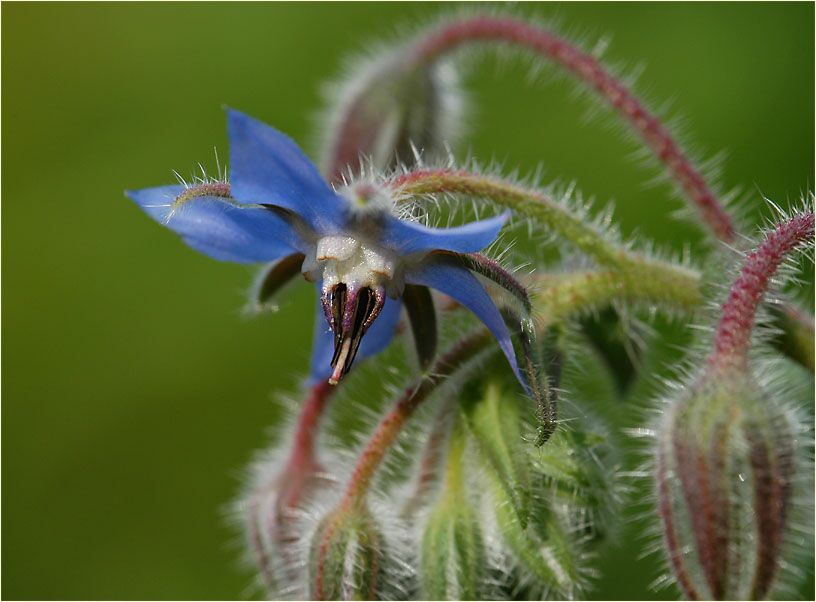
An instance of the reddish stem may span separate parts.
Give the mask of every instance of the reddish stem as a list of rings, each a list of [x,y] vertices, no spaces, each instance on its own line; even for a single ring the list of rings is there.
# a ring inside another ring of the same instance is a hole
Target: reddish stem
[[[343,499],[332,515],[322,535],[318,555],[318,567],[315,584],[316,597],[321,600],[324,596],[324,570],[326,557],[337,527],[352,512],[358,511],[364,507],[364,500],[372,479],[383,458],[395,440],[403,426],[414,411],[444,379],[450,376],[485,348],[492,338],[488,330],[483,329],[456,344],[436,362],[429,376],[408,388],[392,409],[381,421],[359,458]]]
[[[404,516],[411,516],[420,505],[430,490],[432,485],[438,477],[439,467],[442,457],[443,446],[447,435],[452,423],[449,417],[451,410],[451,403],[443,406],[442,410],[436,417],[433,425],[425,443],[421,457],[414,491],[402,510]]]
[[[709,188],[704,179],[665,127],[624,84],[602,67],[596,59],[565,40],[549,32],[514,18],[487,16],[478,16],[449,23],[432,32],[418,43],[415,52],[416,63],[432,62],[463,45],[481,42],[505,42],[525,47],[546,57],[576,76],[593,89],[625,119],[640,136],[698,209],[703,220],[720,240],[729,242],[735,239],[735,230],[731,219]]]
[[[812,241],[814,234],[814,215],[811,210],[781,222],[767,235],[765,239],[747,258],[739,276],[733,285],[722,310],[722,316],[718,325],[714,342],[714,348],[709,358],[709,367],[714,370],[743,365],[747,360],[747,354],[750,348],[750,336],[754,325],[757,308],[767,288],[769,281],[773,276],[787,253],[803,242]]]
[[[264,486],[250,499],[248,509],[248,524],[250,544],[263,579],[270,591],[275,588],[275,577],[269,551],[264,543],[262,531],[264,527],[264,516],[272,514],[272,522],[268,526],[271,531],[270,536],[280,545],[278,553],[292,562],[291,553],[287,547],[296,539],[290,531],[287,519],[287,511],[297,507],[301,503],[304,489],[317,483],[314,478],[318,467],[314,450],[314,441],[319,420],[328,400],[336,389],[325,382],[321,382],[311,387],[308,397],[304,401],[296,426],[294,439],[288,461],[273,483]],[[266,489],[268,486],[275,492],[273,500],[268,498]]]
[[[286,508],[293,508],[299,503],[302,489],[310,474],[317,464],[315,456],[315,441],[319,420],[329,399],[337,388],[323,381],[312,387],[309,395],[303,405],[296,427],[295,434],[289,460],[285,471],[293,481],[287,491],[285,498],[281,501]]]
[[[439,359],[431,371],[431,375],[408,388],[392,409],[382,420],[358,459],[341,506],[343,508],[349,508],[362,501],[373,477],[382,460],[404,425],[416,409],[443,380],[455,372],[484,349],[491,339],[488,330],[482,330],[458,343]]]

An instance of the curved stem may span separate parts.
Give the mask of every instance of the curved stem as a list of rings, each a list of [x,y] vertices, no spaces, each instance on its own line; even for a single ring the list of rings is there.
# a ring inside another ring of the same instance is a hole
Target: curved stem
[[[716,331],[713,350],[709,358],[709,367],[715,371],[745,364],[750,346],[750,339],[755,321],[756,311],[769,283],[785,256],[800,244],[806,241],[812,242],[814,231],[814,215],[812,211],[807,211],[780,223],[768,234],[765,239],[747,258],[739,276],[733,285],[727,299],[722,308],[722,315]]]
[[[577,213],[565,205],[557,202],[542,192],[530,189],[496,178],[460,170],[432,169],[412,171],[394,178],[390,183],[396,193],[406,200],[418,196],[436,194],[462,194],[487,200],[533,219],[581,250],[601,265],[633,272],[646,272],[650,275],[663,273],[661,280],[686,282],[697,277],[696,272],[670,263],[648,259],[610,240],[583,215]]]
[[[689,273],[678,279],[678,274],[668,273],[650,266],[643,266],[637,271],[606,270],[578,272],[557,276],[541,276],[537,284],[540,289],[534,296],[536,331],[542,335],[550,327],[582,313],[607,306],[613,302],[620,301],[635,304],[658,305],[671,310],[692,313],[701,306],[704,300],[699,275]]]
[[[599,97],[618,113],[638,135],[691,203],[695,205],[702,220],[716,238],[727,243],[735,242],[737,232],[732,218],[709,187],[699,170],[683,151],[679,144],[656,116],[652,114],[627,86],[602,66],[598,60],[564,39],[546,30],[515,18],[486,15],[479,15],[453,21],[431,30],[415,42],[413,60],[418,65],[431,64],[466,45],[484,43],[505,43],[525,48],[543,57],[569,72],[597,93]],[[813,316],[784,304],[776,324],[784,333],[781,351],[810,370],[815,369],[812,350]]]
[[[469,44],[489,42],[508,43],[528,49],[546,58],[574,75],[592,89],[622,117],[640,137],[698,210],[703,221],[718,239],[728,242],[733,241],[736,233],[731,218],[716,198],[700,173],[657,117],[653,115],[628,87],[608,71],[593,57],[572,44],[548,31],[515,18],[482,15],[451,22],[430,32],[416,43],[414,58],[417,64],[428,64],[437,61],[456,49]]]
[[[316,465],[315,450],[315,440],[319,422],[328,401],[337,389],[323,381],[311,387],[309,395],[304,402],[302,409],[297,421],[293,443],[286,469],[296,481],[281,501],[287,508],[293,508],[299,503],[304,480]]]
[[[444,445],[452,428],[453,422],[450,416],[454,408],[455,398],[451,397],[443,401],[443,406],[434,419],[431,429],[427,436],[420,459],[418,471],[413,492],[403,507],[402,516],[407,518],[412,516],[422,504],[433,484],[438,477],[440,468],[443,458],[442,454]]]
[[[437,361],[430,376],[409,387],[391,410],[381,421],[358,459],[340,508],[348,509],[362,503],[369,488],[373,477],[382,460],[406,422],[421,403],[425,401],[438,385],[461,368],[487,347],[493,339],[488,330],[482,329],[456,344]]]
[[[543,193],[522,187],[500,179],[460,170],[434,169],[419,169],[396,177],[389,182],[395,192],[406,200],[419,196],[437,194],[461,194],[486,199],[519,214],[528,216],[576,246],[598,262],[605,265],[618,265],[624,258],[625,252],[606,239],[601,231],[588,222],[585,216],[577,214],[565,205],[558,203]]]

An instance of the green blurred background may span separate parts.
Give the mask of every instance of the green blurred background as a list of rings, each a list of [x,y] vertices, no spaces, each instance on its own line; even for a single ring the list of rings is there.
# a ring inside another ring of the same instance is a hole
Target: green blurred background
[[[3,221],[2,596],[7,599],[232,598],[244,596],[251,576],[238,565],[239,541],[223,510],[239,489],[241,468],[266,440],[265,430],[277,417],[271,391],[294,390],[306,364],[311,326],[311,290],[299,286],[278,314],[250,320],[240,314],[252,271],[199,256],[147,218],[123,196],[123,190],[173,182],[171,169],[190,174],[198,160],[213,168],[213,145],[227,155],[223,104],[246,111],[289,133],[314,155],[314,112],[321,107],[319,84],[337,73],[343,58],[372,39],[388,39],[400,25],[417,23],[450,7],[439,4],[6,4],[2,8]],[[576,33],[613,36],[607,59],[647,65],[641,88],[658,104],[669,98],[686,118],[685,132],[704,150],[728,150],[723,182],[753,191],[753,216],[768,215],[758,191],[784,205],[814,183],[814,8],[812,4],[579,4],[526,5],[526,12],[558,19]],[[624,233],[637,229],[673,249],[700,238],[697,229],[670,216],[681,204],[662,187],[643,186],[650,173],[628,158],[632,147],[604,125],[581,123],[587,104],[573,101],[564,82],[528,87],[523,66],[488,62],[469,80],[476,112],[468,147],[478,159],[496,158],[525,172],[543,162],[546,178],[576,179],[583,191],[615,202]],[[655,558],[637,561],[640,527],[629,525],[622,536],[623,550],[606,556],[599,567],[606,574],[595,595],[606,598],[643,598],[658,570]],[[620,426],[632,426],[634,414],[619,406],[612,413]],[[661,345],[653,353],[670,353],[670,345]]]

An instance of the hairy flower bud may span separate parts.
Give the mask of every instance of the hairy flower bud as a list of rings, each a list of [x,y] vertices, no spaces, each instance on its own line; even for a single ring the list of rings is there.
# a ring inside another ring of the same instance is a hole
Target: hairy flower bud
[[[510,505],[523,530],[526,526],[530,492],[529,475],[529,462],[523,447],[522,431],[523,425],[518,398],[513,391],[503,388],[501,383],[494,380],[485,386],[479,400],[468,407],[468,423],[478,443],[479,450],[487,462],[491,473],[510,501]]]
[[[790,527],[789,516],[796,472],[797,433],[793,422],[770,395],[742,370],[733,368],[726,371],[710,372],[691,387],[669,409],[659,434],[655,473],[663,536],[673,573],[683,593],[690,599],[764,599],[771,593],[781,565],[783,545]]]
[[[485,576],[487,565],[485,547],[475,508],[471,498],[472,492],[466,491],[465,466],[466,432],[461,422],[457,419],[450,437],[444,463],[444,477],[438,501],[431,510],[426,522],[420,544],[420,580],[423,598],[431,600],[476,600],[485,598]]]
[[[443,499],[433,510],[426,524],[421,544],[421,575],[422,597],[428,600],[474,600],[483,599],[487,564],[481,530],[474,512],[465,500]]]
[[[328,119],[327,136],[323,146],[323,171],[331,181],[339,182],[347,170],[357,171],[362,156],[370,159],[377,170],[388,170],[399,164],[413,162],[415,149],[432,156],[440,153],[455,135],[461,105],[455,73],[448,66],[440,64],[417,64],[410,51],[410,47],[398,47],[355,65],[350,79],[334,87],[330,95],[331,108]]]
[[[316,466],[294,466],[290,463],[280,473],[272,473],[278,467],[259,465],[249,495],[240,501],[238,509],[243,521],[248,545],[264,587],[272,597],[279,597],[301,573],[299,557],[300,524],[297,518],[297,509],[313,492],[331,485]]]
[[[505,488],[494,478],[492,491],[494,499],[495,520],[508,556],[525,585],[524,599],[554,598],[573,599],[585,592],[590,580],[594,575],[592,557],[607,534],[609,521],[617,514],[617,504],[615,455],[606,436],[594,429],[582,432],[560,428],[543,447],[537,448],[528,444],[524,455],[528,463],[530,503],[525,526],[520,522]]]
[[[317,600],[370,600],[378,598],[384,575],[383,566],[383,541],[381,533],[368,509],[360,503],[348,507],[342,506],[329,514],[321,521],[313,535],[310,547],[308,569],[309,576],[310,598]]]

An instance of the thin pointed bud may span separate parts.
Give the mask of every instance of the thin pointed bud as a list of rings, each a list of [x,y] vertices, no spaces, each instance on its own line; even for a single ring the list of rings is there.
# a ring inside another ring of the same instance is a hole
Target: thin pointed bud
[[[423,598],[430,600],[473,600],[484,599],[485,570],[487,566],[485,547],[477,516],[469,499],[464,482],[464,458],[466,439],[462,426],[457,423],[451,435],[445,460],[446,474],[439,500],[432,510],[424,527],[420,550],[420,579]]]
[[[579,565],[580,551],[572,545],[572,538],[558,522],[558,516],[544,504],[536,508],[537,521],[527,526],[522,526],[512,511],[512,504],[502,487],[493,487],[496,521],[504,542],[509,549],[514,563],[539,592],[548,592],[553,599],[573,599],[581,584]],[[528,599],[544,599],[532,596]]]
[[[558,417],[558,401],[556,388],[560,379],[563,359],[559,337],[560,329],[554,328],[544,334],[541,345],[535,345],[535,333],[532,328],[525,328],[525,323],[512,311],[506,308],[502,312],[505,319],[515,329],[521,352],[521,366],[529,384],[531,396],[536,405],[537,434],[534,444],[539,447],[545,444],[556,430]]]
[[[523,599],[573,599],[584,591],[593,572],[590,560],[597,547],[605,538],[609,524],[619,513],[615,483],[615,454],[606,436],[595,429],[579,432],[560,428],[544,447],[536,448],[529,445],[519,449],[521,455],[516,462],[525,462],[528,475],[529,510],[525,524],[520,521],[506,489],[493,474],[489,472],[495,520],[511,565],[528,586]]]
[[[362,505],[343,506],[327,515],[321,522],[313,535],[310,547],[308,569],[309,574],[310,598],[316,600],[367,600],[380,599],[384,576],[383,565],[383,541],[381,533],[368,509]]]

